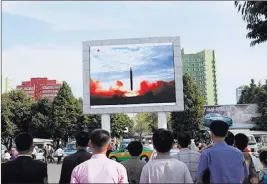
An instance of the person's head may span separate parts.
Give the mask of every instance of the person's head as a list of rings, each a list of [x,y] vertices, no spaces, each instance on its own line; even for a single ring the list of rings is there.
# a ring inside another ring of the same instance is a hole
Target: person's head
[[[179,133],[177,138],[178,142],[180,148],[188,148],[188,146],[189,146],[191,142],[191,138],[189,134],[187,133]]]
[[[152,140],[153,140],[153,145],[157,152],[161,153],[165,153],[169,152],[172,148],[174,140],[172,132],[164,129],[159,129],[154,132]]]
[[[225,136],[225,141],[229,146],[233,146],[234,145],[235,137],[233,133],[229,131],[228,132],[226,138]]]
[[[16,136],[15,140],[16,148],[20,155],[21,154],[32,154],[33,148],[34,147],[33,144],[33,138],[31,134],[26,132],[22,132],[24,133],[20,133]]]
[[[128,144],[127,148],[128,150],[130,155],[133,156],[138,156],[142,153],[143,147],[142,143],[139,141],[132,141]]]
[[[213,142],[220,141],[224,141],[225,138],[227,134],[229,127],[227,123],[223,121],[219,120],[215,120],[213,121],[212,121],[209,128],[210,128],[211,136],[211,138]]]
[[[89,147],[92,148],[93,153],[96,154],[103,153],[101,154],[106,154],[107,150],[111,149],[110,148],[110,133],[108,131],[101,129],[96,129],[91,132],[90,139]]]
[[[89,141],[89,134],[86,132],[82,132],[84,131],[77,133],[75,137],[76,141],[76,144],[78,149],[81,148],[85,149],[88,145]]]
[[[242,133],[239,133],[235,135],[235,145],[240,151],[244,151],[245,149],[248,145],[249,139],[246,135]]]
[[[265,151],[261,151],[259,157],[260,161],[264,167],[267,167],[267,151],[263,150]]]

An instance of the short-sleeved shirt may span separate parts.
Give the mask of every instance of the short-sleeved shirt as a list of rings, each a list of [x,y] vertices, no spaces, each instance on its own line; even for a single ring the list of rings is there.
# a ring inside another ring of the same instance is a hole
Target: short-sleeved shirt
[[[159,155],[159,153],[155,159],[148,162],[143,168],[140,179],[140,183],[193,183],[190,173],[185,163],[182,162],[174,158],[169,155]]]
[[[200,158],[200,161],[197,173],[197,180],[201,180],[203,174],[206,169],[210,169],[210,182],[213,183],[237,183],[241,184],[243,182],[244,178],[248,177],[248,171],[243,154],[241,151],[231,146],[229,146],[224,142],[216,142],[212,147],[203,151]]]
[[[201,154],[199,152],[193,151],[187,148],[182,148],[184,149],[180,149],[179,153],[176,154],[178,155],[174,158],[176,158],[181,161],[185,163],[186,164],[188,168],[190,173],[193,180],[194,182],[196,179],[196,174],[199,163],[200,157]]]

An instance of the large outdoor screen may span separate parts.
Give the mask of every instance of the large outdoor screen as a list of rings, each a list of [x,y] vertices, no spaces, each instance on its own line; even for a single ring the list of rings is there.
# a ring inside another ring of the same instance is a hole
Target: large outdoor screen
[[[172,104],[176,103],[174,60],[174,52],[172,43],[155,43],[151,44],[114,45],[104,46],[91,46],[90,49],[90,103],[91,107],[117,105],[160,104]]]

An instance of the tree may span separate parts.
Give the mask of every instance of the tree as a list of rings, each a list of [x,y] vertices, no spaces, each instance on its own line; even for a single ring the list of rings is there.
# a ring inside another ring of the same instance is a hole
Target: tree
[[[51,99],[45,98],[41,98],[43,99],[39,99],[38,102],[32,105],[32,121],[34,125],[34,129],[32,133],[34,137],[49,139],[53,136],[54,132],[54,124],[51,118],[52,118],[52,104],[53,100]]]
[[[153,112],[151,113],[147,113],[143,114],[146,116],[146,121],[148,122],[149,126],[150,129],[153,134],[158,128],[158,117],[157,112]]]
[[[33,124],[31,120],[32,113],[31,112],[31,107],[34,102],[33,102],[32,98],[28,97],[25,92],[18,90],[13,90],[8,93],[2,95],[1,112],[1,127],[2,129],[1,134],[2,138],[1,140],[4,145],[8,148],[10,148],[12,144],[12,141],[15,135],[20,132],[29,132],[33,130]]]
[[[76,131],[76,125],[80,112],[77,100],[75,98],[72,93],[70,86],[64,81],[59,91],[52,104],[52,119],[54,124],[55,130],[54,137],[57,141],[58,144],[60,139],[62,139],[65,143],[67,142],[69,137],[73,135]]]
[[[8,98],[9,98],[11,102],[10,109],[12,115],[11,118],[11,122],[13,122],[17,127],[18,132],[30,132],[33,128],[33,124],[31,120],[32,115],[31,110],[32,105],[34,102],[32,98],[27,95],[24,91],[18,90],[13,90],[8,93]]]
[[[250,46],[254,46],[261,43],[266,42],[267,38],[267,2],[265,1],[235,1],[235,6],[238,8],[238,12],[241,12],[242,18],[243,20],[247,22],[247,27],[246,27],[249,32],[248,31],[247,38],[248,38],[252,40],[250,44]]]
[[[192,79],[190,75],[186,74],[183,77],[183,81],[184,103],[184,111],[180,112],[172,112],[171,115],[172,128],[174,132],[174,133],[187,132],[193,137],[197,138],[199,136],[200,128],[203,123],[203,119],[204,111],[203,106],[205,103],[204,99],[201,95],[197,86],[193,80]]]
[[[262,86],[260,82],[259,81],[258,85],[255,84],[255,80],[253,79],[251,79],[251,82],[249,86],[245,85],[243,89],[239,100],[238,103],[239,104],[246,104],[257,103],[258,99],[258,95],[261,91],[262,90]]]
[[[128,131],[133,125],[133,123],[129,116],[125,114],[119,113],[121,114],[112,114],[110,119],[111,123],[111,136],[114,137],[118,138],[122,137],[126,134],[126,130],[128,127]]]
[[[257,125],[256,126],[254,129],[263,131],[267,131],[267,81],[266,79],[266,84],[264,85],[263,90],[259,92],[258,96],[258,100],[259,99],[257,104],[258,106],[258,112],[261,113],[261,117],[257,117],[252,119],[252,121],[256,122]]]
[[[136,123],[134,127],[134,132],[135,132],[139,135],[139,139],[140,141],[142,140],[142,136],[147,133],[149,133],[149,123],[146,121],[147,117],[145,113],[138,113],[135,118],[136,118]]]
[[[11,101],[7,93],[3,94],[2,93],[1,110],[1,143],[6,146],[8,150],[10,149],[12,145],[12,141],[14,137],[14,135],[17,130],[17,126],[11,121],[12,113],[10,109],[11,103]]]
[[[88,122],[89,122],[87,127],[89,134],[92,130],[101,128],[101,117],[98,115],[91,115],[87,116],[88,118]]]

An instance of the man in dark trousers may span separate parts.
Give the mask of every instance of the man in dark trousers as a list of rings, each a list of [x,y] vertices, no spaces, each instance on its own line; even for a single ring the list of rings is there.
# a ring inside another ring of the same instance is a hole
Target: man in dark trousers
[[[33,160],[32,156],[33,146],[33,138],[31,134],[27,133],[21,133],[16,136],[15,141],[16,147],[19,154],[18,158],[16,160],[7,162],[2,164],[1,165],[1,183],[47,183],[48,179],[47,172],[47,164],[37,160]]]
[[[70,182],[72,171],[76,166],[87,160],[91,158],[92,155],[91,154],[87,152],[87,148],[89,141],[89,134],[86,132],[79,132],[75,137],[76,140],[77,152],[73,154],[66,157],[63,162],[62,167],[60,179],[59,183],[61,184],[66,183],[70,183]]]

